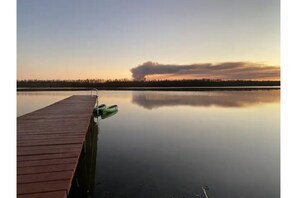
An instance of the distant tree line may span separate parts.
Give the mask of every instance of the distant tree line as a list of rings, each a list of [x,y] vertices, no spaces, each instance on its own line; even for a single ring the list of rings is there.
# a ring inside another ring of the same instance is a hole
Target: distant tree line
[[[99,88],[112,87],[110,88],[123,87],[215,87],[238,86],[280,86],[280,81],[271,81],[249,80],[230,80],[210,79],[188,80],[165,80],[143,81],[135,81],[124,79],[116,80],[112,80],[90,79],[86,79],[82,80],[17,80],[17,88],[27,87],[38,88],[47,88],[51,87],[55,88],[64,87],[73,87],[77,88],[82,87]]]

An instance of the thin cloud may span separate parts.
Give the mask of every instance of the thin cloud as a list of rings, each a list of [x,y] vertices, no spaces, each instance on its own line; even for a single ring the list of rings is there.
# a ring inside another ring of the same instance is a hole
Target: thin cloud
[[[200,64],[183,65],[165,64],[161,64],[150,61],[131,69],[133,80],[145,80],[148,76],[159,75],[169,76],[177,78],[199,78],[220,79],[229,80],[227,79],[246,80],[259,80],[263,79],[267,80],[272,79],[280,79],[280,68],[278,67],[255,63],[249,62],[227,62],[215,64],[210,63]]]

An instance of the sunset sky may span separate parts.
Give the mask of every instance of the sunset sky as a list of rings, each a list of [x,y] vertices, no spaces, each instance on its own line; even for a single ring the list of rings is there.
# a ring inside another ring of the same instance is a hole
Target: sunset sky
[[[146,75],[161,76],[168,78],[176,77],[185,78],[214,78],[221,77],[227,79],[232,78],[263,79],[278,79],[280,62],[280,10],[279,0],[149,0],[84,0],[18,0],[17,5],[17,79],[76,79],[95,78],[106,79],[125,78],[132,79],[131,68],[150,68],[150,73],[141,74],[143,78]],[[222,69],[228,63],[228,77]]]

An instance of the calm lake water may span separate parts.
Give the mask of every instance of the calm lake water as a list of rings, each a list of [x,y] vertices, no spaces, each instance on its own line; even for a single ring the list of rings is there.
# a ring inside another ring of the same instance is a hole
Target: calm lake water
[[[227,198],[280,197],[280,90],[274,90],[256,91],[207,91],[197,92],[165,91],[99,91],[99,103],[104,103],[108,105],[117,104],[120,112],[110,118],[99,121],[99,133],[98,137],[94,197],[205,197],[201,187],[206,185],[210,188],[207,192],[209,198]],[[75,94],[90,94],[90,91],[49,91],[45,92],[17,92],[17,115],[19,116],[38,109]]]

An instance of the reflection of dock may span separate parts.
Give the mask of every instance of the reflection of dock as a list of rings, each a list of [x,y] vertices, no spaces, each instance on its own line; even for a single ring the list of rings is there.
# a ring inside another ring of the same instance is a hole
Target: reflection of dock
[[[90,139],[86,136],[92,116],[92,111],[96,101],[96,96],[73,96],[36,111],[17,118],[17,196],[22,198],[29,197],[66,197],[70,190],[72,181],[76,170],[82,149],[87,149],[84,143]]]

